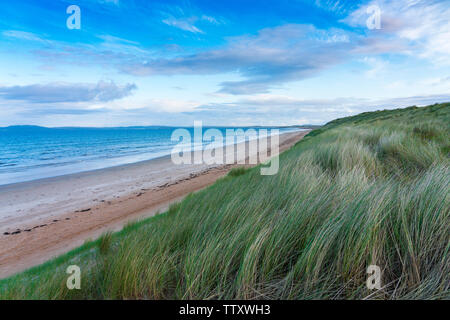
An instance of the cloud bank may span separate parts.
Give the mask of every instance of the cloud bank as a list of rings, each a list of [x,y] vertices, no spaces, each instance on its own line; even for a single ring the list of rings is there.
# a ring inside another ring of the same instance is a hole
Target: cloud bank
[[[93,102],[98,101],[103,102],[107,102],[123,98],[132,94],[132,91],[137,88],[135,84],[117,85],[112,81],[100,81],[95,84],[82,84],[59,83],[41,84],[35,84],[23,86],[9,86],[0,87],[0,97],[6,100],[18,100],[33,103],[53,103],[76,102]]]
[[[350,41],[351,34],[338,29],[328,30],[320,30],[311,25],[289,24],[277,27],[261,29],[256,36],[235,37],[230,39],[228,45],[223,48],[206,51],[191,55],[167,59],[153,59],[142,63],[136,62],[123,65],[122,70],[127,73],[138,76],[190,74],[217,74],[237,71],[244,79],[240,81],[232,81],[222,82],[220,92],[232,94],[247,94],[268,92],[272,86],[286,82],[303,79],[312,76],[321,70],[336,64],[343,60],[351,46]]]

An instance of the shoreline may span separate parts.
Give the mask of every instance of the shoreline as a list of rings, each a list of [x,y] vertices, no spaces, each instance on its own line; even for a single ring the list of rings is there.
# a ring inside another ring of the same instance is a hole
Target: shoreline
[[[0,193],[5,188],[10,188],[17,184],[23,184],[44,181],[51,179],[63,178],[68,176],[105,170],[126,166],[141,164],[149,161],[153,161],[166,158],[170,158],[171,154],[169,150],[165,151],[162,151],[158,153],[145,153],[132,156],[121,156],[108,158],[102,160],[111,163],[107,165],[98,167],[99,159],[93,161],[89,160],[86,163],[90,165],[83,169],[79,169],[75,171],[68,170],[68,171],[61,173],[53,173],[47,176],[35,177],[31,178],[31,175],[25,171],[22,176],[18,176],[18,181],[12,182],[8,182],[0,184]],[[309,129],[304,129],[298,128],[300,129],[279,133],[279,135],[296,133],[310,131]],[[122,161],[126,158],[130,159],[131,157],[135,158],[131,161],[127,162]],[[234,145],[243,143],[242,142],[234,143]],[[146,159],[135,160],[143,157]],[[27,175],[30,178],[22,178]],[[251,140],[257,140],[256,138]],[[95,163],[97,163],[97,168],[95,164]],[[1,174],[0,178],[2,178]]]
[[[86,240],[96,238],[106,231],[117,231],[130,221],[146,218],[167,210],[169,205],[180,200],[190,193],[198,191],[212,184],[219,178],[225,176],[230,168],[243,164],[219,165],[176,165],[171,162],[169,156],[101,169],[7,185],[0,186],[0,267],[0,279],[42,263],[56,256],[83,244]],[[280,153],[289,148],[310,131],[297,131],[280,134]]]

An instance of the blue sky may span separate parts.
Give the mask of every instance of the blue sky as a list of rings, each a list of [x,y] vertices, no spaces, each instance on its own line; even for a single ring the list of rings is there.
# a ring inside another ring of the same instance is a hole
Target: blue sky
[[[336,118],[370,110],[428,104],[450,100],[450,2],[433,0],[359,1],[327,0],[229,1],[61,0],[22,0],[0,4],[0,126],[23,124],[62,126],[192,125],[194,120],[202,120],[205,125],[275,125],[320,124]],[[66,8],[75,4],[81,9],[81,29],[68,29]],[[366,9],[374,5],[380,9],[381,29],[369,29],[366,22],[371,16]]]

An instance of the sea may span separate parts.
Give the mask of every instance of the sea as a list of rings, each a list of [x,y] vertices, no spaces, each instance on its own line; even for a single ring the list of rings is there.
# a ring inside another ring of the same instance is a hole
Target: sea
[[[170,155],[173,147],[181,142],[171,140],[172,133],[179,128],[154,126],[146,127],[87,128],[73,127],[49,128],[34,126],[11,126],[0,128],[0,185],[29,181],[127,164],[148,160]],[[264,132],[265,128],[270,135],[276,129],[283,133],[303,130],[295,127],[282,127],[278,128],[270,127],[224,127],[218,128],[225,137],[226,129],[254,129],[258,132]],[[206,146],[212,142],[201,141],[202,146],[193,144],[193,149]],[[185,128],[190,134],[194,138],[194,128]],[[210,128],[202,127],[203,133]]]

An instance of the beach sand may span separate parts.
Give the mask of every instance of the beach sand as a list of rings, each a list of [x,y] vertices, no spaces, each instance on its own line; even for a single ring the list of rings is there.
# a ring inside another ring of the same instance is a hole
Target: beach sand
[[[180,200],[188,194],[206,187],[225,175],[236,164],[230,165],[174,165],[170,156],[121,166],[16,184],[0,186],[0,279],[39,264],[81,245],[87,240],[96,238],[106,231],[118,231],[128,222],[152,216],[167,209],[169,205]],[[304,136],[308,131],[280,134],[280,152],[289,148]]]

